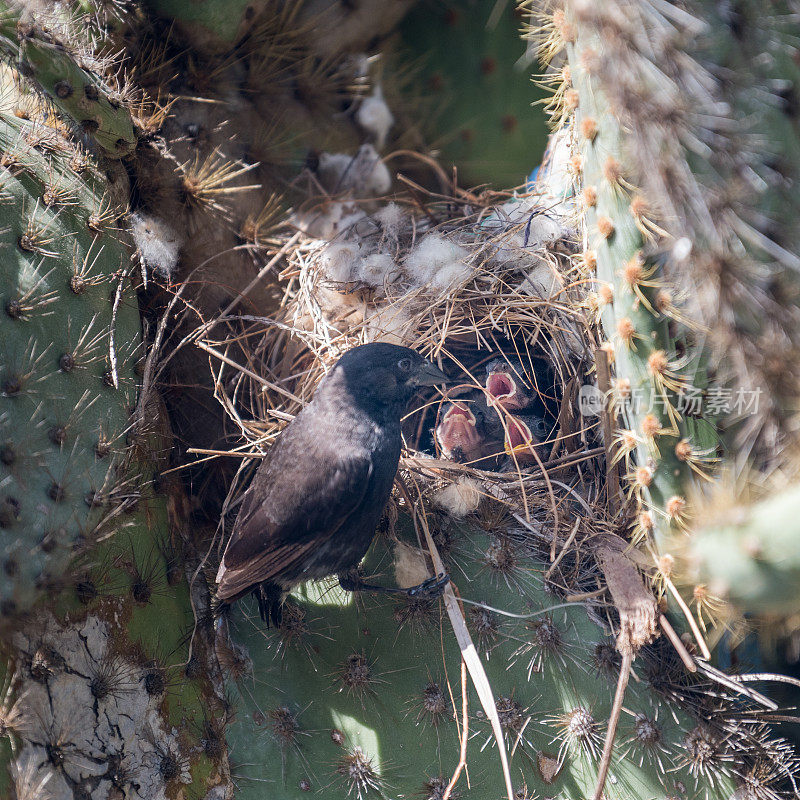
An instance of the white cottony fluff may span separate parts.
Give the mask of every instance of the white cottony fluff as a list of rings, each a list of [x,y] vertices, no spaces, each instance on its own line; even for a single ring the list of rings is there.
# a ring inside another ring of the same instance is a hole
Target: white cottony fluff
[[[396,541],[394,547],[394,567],[396,583],[401,589],[416,586],[428,579],[430,575],[423,552],[417,548],[400,541]]]
[[[428,285],[440,289],[445,289],[469,279],[473,273],[472,268],[465,263],[468,251],[454,242],[436,233],[428,233],[408,254],[405,261],[405,270],[414,283],[420,286]]]
[[[351,190],[356,196],[374,196],[384,194],[391,188],[391,175],[373,145],[366,144],[361,146],[354,156],[341,153],[320,153],[317,175],[324,189],[331,194],[337,194]]]
[[[324,189],[331,194],[339,192],[349,188],[346,184],[349,172],[354,166],[355,156],[343,153],[332,153],[322,152],[319,156],[316,174]]]
[[[516,227],[517,231],[509,241],[518,247],[534,249],[553,242],[562,237],[565,232],[565,220],[561,214],[553,212],[543,204],[543,199],[538,197],[529,197],[509,200],[497,210],[497,222],[489,220],[489,227],[498,222],[501,227]]]
[[[318,259],[319,266],[326,278],[332,282],[344,284],[355,280],[358,266],[361,259],[360,249],[358,244],[346,242],[334,242],[327,246]]]
[[[572,154],[572,146],[570,128],[566,126],[551,136],[545,159],[539,169],[536,177],[535,190],[559,203],[567,202],[573,181],[570,172],[570,161]]]
[[[294,214],[292,218],[293,224],[303,232],[312,238],[330,240],[351,228],[366,217],[365,212],[356,205],[351,203],[330,202],[315,208]]]
[[[391,274],[395,268],[395,262],[392,256],[387,253],[375,253],[365,257],[359,265],[357,272],[357,278],[365,284],[376,287],[382,287],[390,278]]]
[[[463,477],[433,495],[433,501],[453,516],[460,518],[475,511],[479,506],[482,494],[480,484],[472,479]]]
[[[468,265],[461,261],[455,261],[446,264],[440,267],[433,277],[431,283],[433,287],[444,291],[467,282],[473,275],[473,269]]]
[[[356,122],[373,140],[378,150],[383,148],[389,131],[394,122],[394,117],[383,96],[382,89],[378,84],[372,94],[364,99],[358,109],[355,116]]]
[[[373,217],[385,232],[390,236],[396,237],[400,226],[404,217],[404,213],[401,207],[395,203],[388,203],[373,214]]]
[[[391,189],[392,181],[391,174],[387,166],[381,161],[377,161],[374,165],[369,177],[365,183],[365,188],[369,194],[377,196],[386,194]]]
[[[183,241],[174,230],[164,220],[137,212],[130,215],[129,220],[131,234],[135,244],[140,261],[149,270],[155,272],[165,278],[169,279],[173,277],[178,262]]]
[[[544,259],[543,259],[527,273],[525,281],[520,286],[521,290],[547,300],[556,298],[563,288],[563,281],[554,266]]]

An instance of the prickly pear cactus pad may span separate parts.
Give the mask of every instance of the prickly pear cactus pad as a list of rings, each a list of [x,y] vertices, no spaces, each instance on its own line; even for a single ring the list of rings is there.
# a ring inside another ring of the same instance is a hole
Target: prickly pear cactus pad
[[[233,774],[240,798],[278,797],[295,799],[320,793],[329,798],[441,798],[457,765],[460,739],[465,736],[468,776],[463,774],[450,797],[501,798],[502,784],[496,742],[472,687],[468,690],[465,726],[458,650],[439,601],[352,599],[330,585],[311,585],[291,597],[281,629],[264,631],[254,604],[245,603],[231,622],[235,649],[226,648],[223,660],[240,714],[228,729]],[[449,538],[452,575],[466,601],[489,603],[515,616],[505,616],[477,605],[464,606],[467,619],[485,662],[510,760],[515,797],[585,798],[591,796],[619,663],[601,605],[567,602],[544,575],[547,565],[536,557],[535,538],[518,528],[483,531],[472,522],[446,520],[438,535]],[[635,667],[641,681],[629,687],[618,733],[618,744],[604,795],[607,800],[663,800],[668,797],[730,798],[756,747],[766,772],[777,782],[784,767],[778,757],[771,761],[754,728],[735,721],[733,703],[706,697],[702,683],[683,685],[682,669],[659,647]],[[366,572],[391,577],[400,546],[384,537],[367,557]],[[678,708],[669,696],[694,694],[694,716]],[[511,556],[502,562],[495,557],[501,548]]]
[[[68,8],[62,13],[49,15],[45,22],[33,22],[28,10],[14,3],[4,3],[0,4],[0,53],[61,112],[65,120],[99,147],[105,155],[118,158],[131,154],[137,141],[130,112],[120,94],[105,82],[102,74],[112,66],[112,60],[95,58],[95,48],[86,35],[87,26],[76,21]]]
[[[135,362],[141,355],[139,313],[129,280],[130,256],[120,237],[118,221],[123,209],[115,204],[87,154],[56,131],[40,123],[22,120],[4,110],[0,117],[1,187],[0,217],[3,245],[3,266],[0,277],[2,355],[0,359],[0,542],[4,575],[0,592],[0,610],[5,617],[29,607],[41,589],[59,576],[74,547],[91,541],[122,501],[128,488],[118,472],[130,416],[136,404]]]
[[[10,652],[9,693],[4,713],[5,733],[14,747],[10,773],[19,798],[24,796],[23,783],[34,778],[46,782],[47,797],[75,800],[79,798],[150,797],[202,796],[227,779],[223,734],[225,711],[214,687],[218,681],[214,663],[201,638],[193,636],[195,624],[183,569],[181,542],[167,508],[175,500],[155,492],[147,474],[129,471],[135,486],[135,504],[115,519],[114,534],[75,563],[52,592],[52,610],[42,611],[11,636],[3,650]],[[148,466],[162,468],[166,452],[152,448],[158,440],[151,427],[148,437],[152,459]],[[157,408],[149,408],[151,420],[158,416]]]
[[[519,35],[521,21],[512,3],[504,5],[482,4],[466,6],[421,1],[401,24],[402,47],[422,64],[416,82],[433,107],[423,128],[446,168],[455,163],[463,185],[488,184],[499,189],[523,184],[545,147],[547,133],[544,115],[531,112],[531,105],[542,101],[547,93],[528,80],[536,61],[535,49],[523,42]]]
[[[167,512],[177,501],[155,491],[154,479],[168,466],[168,441],[159,425],[164,413],[150,394],[146,406],[138,393],[143,352],[139,309],[130,276],[132,265],[122,226],[126,188],[123,172],[101,173],[96,162],[58,129],[2,111],[0,123],[2,197],[0,203],[5,256],[0,277],[2,339],[0,437],[2,449],[2,627],[0,646],[5,667],[0,725],[0,795],[22,798],[174,797],[189,790],[205,793],[226,780],[221,703],[214,690],[215,672],[209,649],[192,633],[195,626],[176,523]]]

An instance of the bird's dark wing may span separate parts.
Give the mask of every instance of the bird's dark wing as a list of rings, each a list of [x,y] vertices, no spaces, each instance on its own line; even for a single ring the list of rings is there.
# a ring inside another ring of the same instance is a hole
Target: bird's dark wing
[[[304,561],[310,552],[344,525],[354,512],[358,512],[367,491],[372,471],[372,461],[366,453],[307,453],[299,465],[293,458],[292,447],[282,448],[279,441],[255,476],[243,503],[217,577],[219,598],[224,600],[232,598],[259,582],[274,579],[283,572]]]

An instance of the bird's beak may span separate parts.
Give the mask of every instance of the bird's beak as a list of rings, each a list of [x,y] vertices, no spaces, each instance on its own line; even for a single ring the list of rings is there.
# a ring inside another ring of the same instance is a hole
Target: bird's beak
[[[419,369],[416,374],[412,379],[413,384],[419,386],[434,386],[440,384],[449,382],[448,378],[435,364],[426,361]]]

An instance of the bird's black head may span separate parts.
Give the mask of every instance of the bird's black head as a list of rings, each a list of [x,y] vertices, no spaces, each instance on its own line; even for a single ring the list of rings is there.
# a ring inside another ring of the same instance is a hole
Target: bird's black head
[[[369,411],[384,414],[401,413],[417,387],[438,385],[447,381],[447,376],[434,365],[410,348],[386,343],[370,343],[353,348],[341,357],[324,382],[345,392],[361,407]]]

